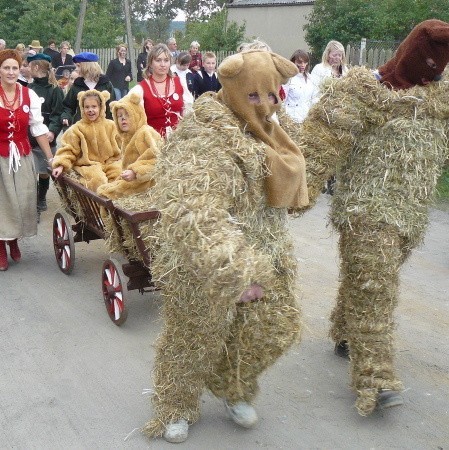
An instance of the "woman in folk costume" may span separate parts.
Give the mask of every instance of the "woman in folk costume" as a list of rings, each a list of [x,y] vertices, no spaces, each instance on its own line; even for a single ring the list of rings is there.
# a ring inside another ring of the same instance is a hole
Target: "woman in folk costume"
[[[335,342],[337,355],[350,357],[352,385],[357,394],[356,406],[360,415],[369,415],[377,406],[384,408],[402,404],[402,385],[393,368],[393,313],[398,299],[399,271],[411,250],[422,242],[428,220],[428,205],[432,199],[439,174],[448,155],[449,113],[449,80],[439,81],[449,58],[449,24],[438,20],[427,20],[416,26],[399,47],[394,57],[379,69],[377,75],[362,67],[351,69],[344,78],[337,82],[330,80],[323,87],[323,97],[311,110],[298,134],[310,170],[311,202],[320,191],[316,188],[337,168],[337,183],[331,211],[331,221],[340,234],[340,285],[336,305],[331,316],[331,336]]]
[[[162,142],[162,137],[151,127],[147,125],[145,111],[137,94],[132,93],[120,100],[111,103],[111,109],[118,134],[121,142],[122,172],[118,180],[99,186],[97,193],[111,199],[115,199],[146,191],[154,184],[153,175],[157,152]]]
[[[252,405],[258,391],[258,376],[281,356],[299,335],[299,312],[295,294],[297,269],[287,228],[287,208],[307,206],[308,201],[304,159],[297,146],[271,117],[280,107],[279,86],[298,71],[293,63],[273,53],[262,51],[249,51],[226,58],[217,71],[223,87],[219,93],[204,94],[193,106],[193,112],[183,119],[158,158],[152,194],[157,200],[162,219],[156,228],[158,248],[152,269],[154,276],[162,283],[164,329],[158,340],[154,374],[154,417],[143,430],[150,436],[161,436],[171,442],[182,442],[188,437],[188,425],[198,420],[200,396],[206,387],[224,401],[231,418],[242,427],[251,427],[257,422],[257,415]]]
[[[49,142],[47,137],[48,129],[44,124],[40,109],[41,103],[38,96],[32,91],[18,83],[19,71],[22,60],[17,51],[8,49],[0,51],[0,217],[0,271],[5,271],[9,266],[6,249],[6,242],[10,249],[10,256],[16,262],[20,261],[21,253],[18,244],[18,239],[36,235],[37,231],[36,186],[36,176],[30,142],[28,138],[28,127],[49,162],[52,157]]]

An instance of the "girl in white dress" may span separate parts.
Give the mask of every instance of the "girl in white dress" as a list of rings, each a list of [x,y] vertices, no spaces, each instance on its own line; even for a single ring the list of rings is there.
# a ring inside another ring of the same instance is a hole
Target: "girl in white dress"
[[[296,50],[291,57],[290,60],[298,67],[299,73],[290,79],[286,84],[282,86],[285,94],[285,98],[284,102],[286,111],[289,116],[298,123],[302,123],[306,117],[311,106],[315,95],[315,86],[310,77],[308,69],[309,65],[309,57],[306,51],[300,50]]]

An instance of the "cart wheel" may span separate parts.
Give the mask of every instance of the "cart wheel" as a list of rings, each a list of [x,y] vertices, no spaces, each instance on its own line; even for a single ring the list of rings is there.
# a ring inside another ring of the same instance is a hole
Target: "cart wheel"
[[[56,261],[61,271],[67,275],[71,273],[74,267],[75,259],[75,247],[73,234],[68,217],[65,213],[58,213],[55,214],[53,222],[53,243]]]
[[[114,259],[109,259],[104,262],[102,270],[102,288],[104,300],[108,314],[111,320],[117,325],[123,324],[126,320],[128,312],[126,306],[126,296],[127,292],[126,279],[120,264]]]

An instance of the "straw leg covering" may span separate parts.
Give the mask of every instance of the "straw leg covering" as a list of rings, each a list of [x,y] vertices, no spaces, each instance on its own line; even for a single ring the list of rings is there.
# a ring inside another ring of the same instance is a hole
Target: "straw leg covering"
[[[357,393],[356,407],[360,415],[369,415],[375,408],[379,389],[402,390],[402,385],[395,375],[393,365],[393,333],[394,329],[393,314],[397,301],[400,266],[405,258],[402,239],[394,227],[381,225],[376,228],[363,223],[352,224],[352,229],[342,228],[339,246],[342,261],[339,292],[336,306],[331,315],[332,324],[331,337],[338,342],[343,339],[348,341],[350,352],[352,385]]]
[[[279,276],[273,289],[266,293],[267,297],[257,302],[240,305],[237,309],[237,316],[232,324],[230,336],[213,372],[207,381],[207,386],[217,397],[224,398],[232,405],[240,401],[252,403],[258,391],[257,376],[275,362],[299,337],[300,323],[300,313],[297,308],[292,281],[286,276]]]
[[[166,288],[164,294],[164,329],[157,342],[157,350],[153,374],[155,391],[152,401],[155,418],[145,426],[143,431],[150,436],[161,436],[168,423],[177,421],[183,418],[192,423],[199,419],[199,402],[208,374],[213,370],[215,362],[218,358],[229,334],[231,322],[235,314],[236,307],[235,302],[227,301],[214,295],[210,297],[205,296],[197,297],[188,292],[188,286],[179,289],[177,293]]]
[[[299,333],[299,311],[296,306],[294,292],[294,279],[290,273],[279,277],[263,299],[257,302],[236,305],[235,299],[229,300],[219,295],[196,297],[189,294],[189,286],[181,287],[178,296],[166,289],[164,295],[164,313],[165,327],[157,343],[154,377],[155,394],[152,398],[155,417],[142,429],[148,436],[161,436],[167,424],[183,418],[192,423],[199,419],[199,399],[205,387],[209,387],[215,395],[226,398],[232,403],[242,400],[251,401],[257,393],[257,375],[270,365],[292,344]]]

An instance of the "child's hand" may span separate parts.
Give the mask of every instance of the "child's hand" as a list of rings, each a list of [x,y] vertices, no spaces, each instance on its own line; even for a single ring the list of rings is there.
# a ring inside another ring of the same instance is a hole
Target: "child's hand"
[[[126,181],[131,181],[135,179],[136,179],[136,175],[134,171],[129,169],[124,171],[121,174],[121,178],[125,180]]]
[[[49,143],[53,142],[55,137],[53,132],[49,131],[47,134],[47,136]]]
[[[52,173],[53,177],[57,178],[62,174],[63,170],[63,166],[58,166],[57,168],[53,169]]]

